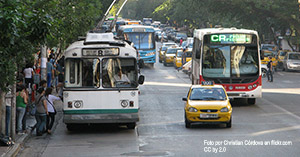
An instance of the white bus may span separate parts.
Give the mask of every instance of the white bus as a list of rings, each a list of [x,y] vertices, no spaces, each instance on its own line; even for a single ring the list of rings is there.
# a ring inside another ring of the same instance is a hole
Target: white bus
[[[259,37],[257,32],[253,30],[230,28],[210,28],[206,29],[199,29],[194,31],[193,57],[192,58],[192,84],[198,84],[203,81],[213,81],[217,84],[223,85],[227,92],[230,98],[246,98],[249,105],[250,104],[255,104],[256,98],[260,98],[262,94],[261,65],[261,61],[259,43]]]
[[[137,61],[137,51],[125,41],[115,40],[112,33],[88,33],[86,39],[83,41],[77,41],[68,47],[64,54],[65,60],[65,77],[63,97],[64,97],[63,116],[63,120],[66,125],[68,130],[72,130],[76,129],[76,124],[109,123],[115,123],[127,125],[128,129],[134,129],[139,119],[139,84],[143,84],[145,76],[139,75]]]

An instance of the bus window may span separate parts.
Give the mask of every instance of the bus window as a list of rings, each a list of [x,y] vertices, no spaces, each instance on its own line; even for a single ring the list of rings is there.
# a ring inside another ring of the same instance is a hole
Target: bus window
[[[103,59],[102,76],[102,83],[104,88],[116,88],[114,87],[121,88],[135,88],[138,86],[137,81],[137,73],[135,59],[129,58],[105,58],[107,59]]]
[[[134,43],[134,46],[138,49],[153,49],[154,47],[154,42],[152,33],[127,33],[125,34],[124,35],[125,39],[130,41]]]
[[[203,61],[203,76],[208,77],[219,78],[230,77],[230,46],[204,46]]]
[[[100,85],[100,68],[99,70],[100,64],[99,66],[100,63],[98,59],[67,59],[66,61],[69,66],[69,73],[66,78],[66,87],[95,87],[95,86],[99,87]]]
[[[232,68],[232,72],[233,76],[240,77],[242,76],[240,75],[246,75],[257,74],[258,72],[258,57],[257,48],[252,47],[248,46],[249,47],[243,46],[232,46],[231,49],[231,58],[232,62],[231,66]]]

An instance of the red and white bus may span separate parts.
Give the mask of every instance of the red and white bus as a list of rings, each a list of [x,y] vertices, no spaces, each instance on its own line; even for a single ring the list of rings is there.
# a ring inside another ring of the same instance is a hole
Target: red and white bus
[[[251,30],[231,28],[208,28],[206,29],[198,29],[194,31],[193,57],[192,60],[192,84],[199,84],[203,81],[213,81],[217,84],[223,85],[227,92],[230,98],[246,98],[249,105],[250,104],[255,104],[256,98],[260,98],[262,95],[262,85],[260,52],[259,41],[259,37],[257,31]]]

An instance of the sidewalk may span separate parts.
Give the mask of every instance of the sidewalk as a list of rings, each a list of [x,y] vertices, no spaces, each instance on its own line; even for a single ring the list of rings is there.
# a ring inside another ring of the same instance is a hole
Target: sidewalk
[[[3,157],[8,157],[15,156],[17,155],[25,140],[30,137],[31,133],[34,129],[36,122],[35,117],[33,116],[27,115],[27,121],[26,119],[27,127],[27,133],[22,135],[16,135],[16,140],[14,141],[15,143],[14,145],[9,147],[7,146],[0,146],[0,156]]]

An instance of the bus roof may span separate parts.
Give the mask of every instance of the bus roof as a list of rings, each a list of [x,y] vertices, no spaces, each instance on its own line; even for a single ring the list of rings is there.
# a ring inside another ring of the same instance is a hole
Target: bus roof
[[[113,34],[111,33],[88,33],[85,40],[79,41],[77,41],[73,43],[68,47],[64,53],[65,58],[66,57],[73,57],[75,58],[82,57],[82,52],[81,50],[85,48],[99,49],[104,48],[118,48],[120,49],[119,54],[118,56],[125,57],[136,57],[136,50],[126,42],[121,40],[117,40],[113,38]]]
[[[244,29],[230,28],[206,28],[202,29],[198,29],[194,30],[194,37],[199,38],[201,40],[204,35],[209,34],[226,33],[241,33],[250,34],[254,34],[258,36],[258,35],[257,31],[253,30]]]
[[[152,26],[136,25],[126,25],[122,26],[118,29],[123,31],[126,32],[154,32],[154,28]],[[138,30],[140,31],[137,31]]]

